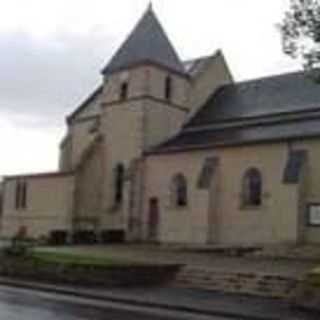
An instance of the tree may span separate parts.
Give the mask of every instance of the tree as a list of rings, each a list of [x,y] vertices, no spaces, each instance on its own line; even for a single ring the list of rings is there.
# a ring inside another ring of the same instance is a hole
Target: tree
[[[290,6],[285,15],[282,23],[280,26],[283,44],[283,51],[291,57],[301,60],[302,63],[305,70],[310,71],[315,75],[320,73],[316,70],[320,67],[320,0],[290,0]],[[316,79],[320,79],[319,74]]]

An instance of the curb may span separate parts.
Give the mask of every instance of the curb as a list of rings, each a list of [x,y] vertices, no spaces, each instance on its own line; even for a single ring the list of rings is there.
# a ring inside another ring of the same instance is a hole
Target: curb
[[[309,306],[299,305],[294,305],[294,307],[296,310],[300,310],[304,312],[312,314],[316,314],[319,315],[320,313],[320,307],[316,308],[318,307]]]
[[[281,320],[281,316],[277,317],[269,317],[242,313],[238,313],[230,311],[208,310],[181,305],[176,305],[158,302],[141,301],[137,299],[125,297],[121,297],[108,294],[100,295],[79,290],[53,286],[48,284],[40,284],[23,281],[0,278],[0,285],[17,288],[33,290],[49,293],[61,294],[66,295],[94,300],[116,303],[120,303],[140,307],[156,308],[165,310],[183,312],[194,314],[219,317],[225,317],[234,319],[251,320]]]

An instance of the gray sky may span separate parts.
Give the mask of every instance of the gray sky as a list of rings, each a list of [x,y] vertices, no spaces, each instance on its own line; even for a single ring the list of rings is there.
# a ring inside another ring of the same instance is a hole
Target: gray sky
[[[1,5],[0,18],[0,144],[1,151],[0,166],[0,176],[28,172],[39,172],[57,169],[58,145],[65,131],[64,119],[95,87],[101,79],[100,70],[132,29],[147,7],[149,0],[27,0],[0,0]],[[287,0],[153,0],[153,7],[182,59],[187,59],[212,53],[219,48],[223,50],[235,79],[239,81],[298,69],[300,66],[282,53],[280,35],[275,25],[281,21],[285,8],[289,5]]]

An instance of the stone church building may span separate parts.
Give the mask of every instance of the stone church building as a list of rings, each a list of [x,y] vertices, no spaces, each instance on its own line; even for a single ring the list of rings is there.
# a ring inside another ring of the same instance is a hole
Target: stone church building
[[[99,241],[156,241],[162,243],[209,244],[258,244],[320,242],[320,86],[301,72],[286,74],[238,83],[234,81],[221,51],[189,61],[181,61],[153,11],[150,7],[102,72],[102,83],[67,119],[67,133],[60,147],[59,172],[6,176],[3,183],[3,206],[1,218],[1,237],[11,237],[23,229],[32,238],[58,238],[62,241],[86,242]]]

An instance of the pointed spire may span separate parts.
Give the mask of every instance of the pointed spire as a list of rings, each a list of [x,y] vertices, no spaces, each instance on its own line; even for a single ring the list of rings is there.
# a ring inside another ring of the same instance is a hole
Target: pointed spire
[[[146,11],[153,11],[153,5],[152,1],[149,1],[148,10]]]
[[[184,67],[156,16],[153,10],[152,3],[151,1],[147,10],[134,29],[120,48],[113,57],[107,66],[102,70],[102,74],[111,73],[129,68],[135,65],[143,63],[153,63],[179,73],[185,74]]]

